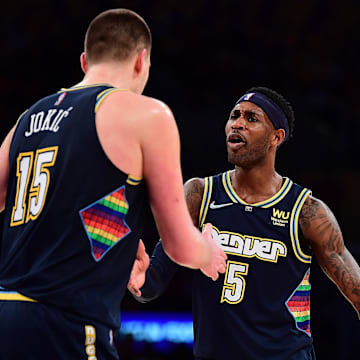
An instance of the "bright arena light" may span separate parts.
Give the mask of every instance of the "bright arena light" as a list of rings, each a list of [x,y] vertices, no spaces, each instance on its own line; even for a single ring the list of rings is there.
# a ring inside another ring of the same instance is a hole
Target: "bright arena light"
[[[166,341],[174,343],[180,343],[193,344],[193,325],[191,313],[155,313],[123,312],[121,318],[122,318],[120,332],[123,335],[132,335],[135,341],[144,341],[154,343]]]

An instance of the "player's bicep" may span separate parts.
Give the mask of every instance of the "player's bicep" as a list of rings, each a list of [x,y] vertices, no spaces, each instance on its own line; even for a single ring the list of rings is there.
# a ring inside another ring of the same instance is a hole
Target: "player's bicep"
[[[344,250],[344,244],[342,234],[338,223],[334,215],[324,202],[309,195],[303,206],[299,220],[300,225],[305,238],[316,254],[317,253],[333,253],[333,252],[341,254]]]
[[[305,201],[299,220],[302,231],[306,240],[313,250],[317,260],[326,273],[333,278],[339,270],[339,265],[341,268],[342,259],[345,247],[340,227],[334,215],[325,203],[311,196]]]
[[[180,142],[178,130],[173,116],[170,110],[165,106],[153,115],[153,118],[143,133],[143,139],[141,143],[143,158],[143,163],[144,177],[148,187],[151,206],[156,220],[160,216],[162,221],[164,219],[169,227],[178,215],[177,221],[181,222],[186,211],[186,206],[183,191],[183,182],[180,163]]]
[[[143,156],[143,166],[145,179],[151,192],[154,190],[156,195],[167,192],[167,188],[173,189],[173,186],[166,186],[175,184],[182,187],[182,178],[180,166],[180,143],[178,130],[174,119],[169,109],[165,109],[154,114],[152,122],[149,127],[145,130],[144,138],[141,144]]]

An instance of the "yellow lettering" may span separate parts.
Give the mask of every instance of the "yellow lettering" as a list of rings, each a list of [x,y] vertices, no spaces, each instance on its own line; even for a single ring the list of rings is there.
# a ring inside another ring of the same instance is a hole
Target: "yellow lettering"
[[[273,208],[273,216],[279,218],[281,217],[281,213],[280,210]]]
[[[95,349],[95,345],[90,345],[86,346],[86,351],[87,355],[95,355],[96,350]]]
[[[286,212],[282,210],[280,210],[273,208],[273,217],[282,219],[286,220],[289,219],[290,213],[291,212]]]
[[[85,341],[86,348],[85,349],[86,353],[88,356],[88,360],[97,360],[96,355],[95,357],[96,351],[95,344],[96,338],[96,334],[95,327],[91,325],[85,325],[85,336],[86,334]]]

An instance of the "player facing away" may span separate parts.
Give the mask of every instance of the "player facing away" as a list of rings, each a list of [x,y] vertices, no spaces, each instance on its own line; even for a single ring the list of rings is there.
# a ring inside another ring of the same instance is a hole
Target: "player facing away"
[[[180,165],[179,136],[174,118],[169,108],[160,101],[141,95],[149,76],[151,41],[151,33],[146,23],[137,13],[124,9],[112,9],[98,15],[89,25],[85,38],[85,51],[81,56],[81,65],[85,75],[80,83],[39,100],[25,112],[3,142],[0,151],[0,210],[5,210],[1,244],[0,267],[0,354],[2,359],[88,359],[119,359],[112,341],[112,332],[120,326],[120,304],[126,288],[141,234],[142,212],[145,204],[150,203],[167,254],[176,262],[195,269],[199,268],[215,281],[219,272],[224,272],[226,255],[211,239],[211,225],[202,235],[193,224],[187,210],[183,190]]]
[[[196,359],[299,360],[315,359],[310,324],[310,293],[309,272],[313,253],[325,272],[360,314],[360,268],[345,246],[338,223],[329,208],[321,201],[312,196],[311,191],[278,174],[275,169],[275,157],[278,147],[292,135],[294,115],[291,105],[277,92],[263,87],[256,87],[247,91],[236,103],[225,126],[228,159],[235,169],[213,176],[191,179],[185,185],[185,192],[188,208],[194,223],[201,228],[207,222],[213,223],[212,236],[228,256],[226,271],[216,282],[212,282],[198,271],[193,271],[192,307],[194,324],[194,354]],[[139,246],[138,259],[134,266],[128,287],[139,301],[146,302],[160,295],[178,267],[165,255],[161,240],[154,250],[143,286],[147,255]]]

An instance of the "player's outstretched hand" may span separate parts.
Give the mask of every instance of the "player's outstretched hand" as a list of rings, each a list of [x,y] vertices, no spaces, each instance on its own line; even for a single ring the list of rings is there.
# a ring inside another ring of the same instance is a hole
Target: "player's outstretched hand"
[[[139,242],[136,258],[131,272],[129,281],[127,287],[130,292],[136,296],[141,296],[140,288],[144,285],[145,281],[145,274],[150,262],[148,254],[146,252],[145,246],[142,240],[140,238]]]
[[[226,261],[227,257],[223,250],[216,244],[211,235],[212,227],[211,223],[207,223],[204,228],[202,234],[203,238],[210,244],[213,251],[212,258],[208,265],[200,269],[203,273],[209,277],[214,281],[218,279],[220,273],[224,273],[226,269]]]

